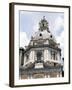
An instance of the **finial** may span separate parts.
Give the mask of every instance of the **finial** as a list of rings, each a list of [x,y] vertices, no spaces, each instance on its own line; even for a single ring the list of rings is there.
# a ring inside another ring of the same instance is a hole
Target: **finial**
[[[45,16],[43,16],[43,19],[45,19]]]
[[[42,21],[39,22],[39,30],[41,30],[41,31],[45,30],[49,31],[47,19],[46,21],[45,16],[42,17],[44,18],[40,20]]]

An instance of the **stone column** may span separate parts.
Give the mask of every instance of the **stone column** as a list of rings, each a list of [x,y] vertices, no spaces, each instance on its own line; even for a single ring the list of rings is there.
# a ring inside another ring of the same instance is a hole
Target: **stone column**
[[[62,77],[62,72],[60,72],[60,77]]]
[[[34,62],[34,60],[35,52],[33,51],[31,51],[29,57],[30,61]]]
[[[26,55],[24,55],[24,65],[22,66],[25,66],[26,62]]]
[[[22,52],[20,52],[19,61],[19,65],[21,66],[22,54]]]
[[[50,78],[50,75],[48,75],[48,78]]]
[[[59,73],[57,73],[57,77],[59,77]]]
[[[32,79],[32,75],[30,75],[32,74],[28,75],[28,79]]]
[[[44,51],[44,61],[47,61],[48,59],[48,50],[46,48]]]
[[[33,78],[31,74],[30,77],[31,80]]]
[[[44,77],[47,78],[47,75],[45,73]]]
[[[35,51],[32,51],[33,57],[32,58],[34,62],[35,56]]]
[[[60,61],[60,52],[58,50],[57,55],[57,60]]]

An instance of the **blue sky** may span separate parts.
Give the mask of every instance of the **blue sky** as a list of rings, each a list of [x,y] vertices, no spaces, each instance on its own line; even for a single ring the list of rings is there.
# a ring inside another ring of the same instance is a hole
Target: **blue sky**
[[[64,13],[60,12],[61,13],[51,12],[41,12],[27,11],[20,11],[20,47],[26,47],[24,46],[28,45],[29,42],[31,37],[33,34],[34,33],[39,30],[37,29],[39,28],[38,25],[39,21],[43,18],[44,15],[49,24],[49,28],[52,33],[55,37],[58,43],[60,43],[60,46],[62,50],[62,54],[63,54],[64,48],[64,40],[63,42],[64,38]]]

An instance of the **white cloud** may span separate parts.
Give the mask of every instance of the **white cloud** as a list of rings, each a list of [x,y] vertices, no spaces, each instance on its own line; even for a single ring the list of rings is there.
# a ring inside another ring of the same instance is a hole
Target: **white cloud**
[[[61,36],[57,36],[57,42],[62,44],[60,45],[63,46],[64,40],[64,31],[61,31],[63,32],[59,35]]]
[[[37,32],[39,29],[39,21],[41,20],[41,16],[37,15],[39,16],[35,17],[35,19],[33,19],[33,23],[34,21],[33,26],[32,35],[34,35],[36,31]]]
[[[20,32],[20,47],[26,48],[24,47],[27,46],[30,40],[28,38],[26,32]]]
[[[64,54],[64,31],[61,31],[63,32],[59,35],[61,36],[56,36],[57,42],[60,43],[60,47],[62,51],[61,50],[62,56],[63,58]]]
[[[56,18],[53,25],[53,32],[55,36],[57,43],[60,43],[60,45],[62,57],[64,56],[64,29],[63,31],[64,23],[64,18],[63,18],[60,16]]]
[[[57,17],[54,23],[54,30],[56,31],[60,30],[60,28],[64,26],[64,19],[60,16],[58,17]]]
[[[37,32],[39,28],[39,27],[38,23],[40,22],[35,22],[33,26],[33,33]]]

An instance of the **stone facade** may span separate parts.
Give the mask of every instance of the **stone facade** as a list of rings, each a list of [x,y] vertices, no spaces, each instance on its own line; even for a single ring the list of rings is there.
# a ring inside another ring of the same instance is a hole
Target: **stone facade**
[[[55,38],[49,30],[48,23],[46,19],[45,18],[44,16],[39,23],[40,27],[39,25],[39,31],[36,32],[31,38],[29,45],[24,50],[20,48],[20,58],[19,65],[20,63],[19,67],[20,66],[19,70],[20,78],[22,79],[26,79],[39,78],[43,78],[58,77],[62,77],[63,64],[61,62],[61,49],[59,47],[59,43],[57,43]]]

